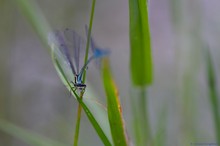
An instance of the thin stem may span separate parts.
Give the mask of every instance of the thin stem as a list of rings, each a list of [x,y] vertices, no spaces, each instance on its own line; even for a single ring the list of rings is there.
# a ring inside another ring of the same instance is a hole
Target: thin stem
[[[96,0],[93,0],[92,5],[90,16],[90,20],[88,33],[87,40],[86,49],[84,63],[85,65],[88,59],[89,48],[91,33],[92,26],[93,22],[95,7]],[[81,114],[82,108],[80,104],[78,106],[77,115],[77,119],[75,133],[73,146],[77,146],[78,144],[78,140],[80,128]],[[86,69],[83,74],[83,83],[85,83],[86,77]],[[83,99],[83,96],[84,92],[83,90],[80,94],[80,98]]]
[[[132,99],[132,104],[134,118],[133,116],[134,123],[133,124],[135,132],[136,145],[140,146],[153,145],[152,142],[150,126],[148,116],[146,100],[146,93],[145,88],[140,88],[142,89],[138,89],[137,93],[134,95],[138,97],[131,97]]]
[[[90,16],[89,28],[88,33],[86,46],[86,50],[85,54],[84,65],[86,63],[88,59],[89,47],[91,35],[92,26],[93,22],[94,15],[95,7],[96,0],[93,0],[92,5]],[[86,69],[83,75],[83,83],[85,83],[86,77]]]
[[[82,108],[80,104],[78,104],[77,114],[77,118],[75,131],[74,140],[73,146],[77,146],[78,144],[78,140],[80,127],[81,115]],[[80,98],[84,98],[83,97],[84,92],[82,92],[84,91],[80,92]]]
[[[219,109],[218,101],[217,98],[218,98],[216,93],[218,92],[214,89],[210,89],[210,97],[212,108],[213,116],[216,129],[216,138],[219,145],[220,143],[220,123],[219,112],[218,108]]]
[[[72,92],[76,98],[79,103],[82,107],[86,114],[89,120],[93,126],[97,133],[100,138],[104,144],[106,146],[111,146],[111,144],[109,140],[95,118],[89,109],[86,105],[82,100],[82,98],[80,98],[76,92],[71,86],[71,85],[66,76],[63,70],[58,61],[54,56],[54,53],[52,53],[52,58],[56,68],[60,74],[62,76],[64,81],[69,88]]]
[[[208,61],[207,63],[208,67],[207,65],[208,75],[208,82],[209,88],[210,100],[212,108],[213,115],[214,121],[216,132],[216,138],[219,145],[220,143],[220,121],[219,106],[219,102],[218,98],[217,89],[216,77],[213,63],[210,52],[209,51],[208,49],[207,52],[207,61]]]

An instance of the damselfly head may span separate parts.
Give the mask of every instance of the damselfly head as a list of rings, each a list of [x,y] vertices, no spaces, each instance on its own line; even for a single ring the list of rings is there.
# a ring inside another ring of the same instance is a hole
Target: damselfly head
[[[86,89],[86,84],[74,84],[74,87],[80,91],[82,91]]]
[[[86,89],[86,84],[74,82],[72,80],[71,83],[72,83],[74,87],[73,86],[74,90],[81,91],[82,91]]]

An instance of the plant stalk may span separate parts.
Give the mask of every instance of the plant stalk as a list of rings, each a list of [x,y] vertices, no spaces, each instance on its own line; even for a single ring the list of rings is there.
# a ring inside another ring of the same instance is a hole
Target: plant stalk
[[[148,115],[147,105],[146,100],[146,93],[145,88],[139,88],[137,92],[133,97],[131,97],[132,102],[133,116],[133,122],[135,137],[135,142],[137,146],[144,146],[148,145],[152,146],[153,145],[153,141],[152,141],[150,125]],[[134,97],[135,96],[137,97]]]
[[[208,49],[206,53],[207,57],[207,69],[208,81],[209,89],[210,101],[212,109],[213,117],[215,126],[216,134],[216,139],[218,143],[219,146],[220,142],[220,120],[219,107],[219,103],[217,89],[216,77],[213,63],[210,52]]]
[[[88,59],[89,47],[91,35],[91,32],[93,21],[95,8],[96,0],[93,0],[92,5],[90,16],[89,28],[88,33],[86,46],[86,50],[85,55],[84,64],[86,63]],[[77,146],[78,144],[78,140],[80,128],[81,114],[82,108],[80,104],[78,104],[77,117],[77,119],[75,133],[73,146]],[[83,74],[83,81],[81,82],[85,83],[86,77],[86,69]],[[83,90],[80,94],[80,98],[83,99],[83,96],[84,92]]]
[[[78,104],[77,114],[77,118],[75,131],[74,140],[73,146],[77,146],[78,145],[78,141],[80,128],[81,114],[82,108],[80,104]],[[82,100],[84,92],[85,91],[81,91],[80,93],[80,97]]]

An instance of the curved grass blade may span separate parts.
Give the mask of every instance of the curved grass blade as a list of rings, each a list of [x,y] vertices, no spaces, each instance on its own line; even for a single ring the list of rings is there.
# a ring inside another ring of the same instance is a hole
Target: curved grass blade
[[[213,116],[216,132],[216,139],[219,144],[220,144],[220,115],[219,111],[220,109],[219,104],[219,100],[217,88],[216,76],[215,72],[214,65],[209,48],[204,48],[204,53],[206,58],[205,58],[207,62],[206,61],[207,69],[207,79],[209,91],[209,97],[211,105]]]
[[[89,30],[89,35],[87,39],[86,49],[84,61],[84,63],[85,65],[88,59],[89,49],[90,40],[89,42],[89,40],[91,33],[91,32],[93,21],[95,9],[96,0],[93,0],[92,2],[92,6],[90,15]],[[78,107],[78,114],[76,129],[75,138],[77,138],[77,139],[74,139],[74,145],[76,145],[77,144],[79,132],[80,124],[81,108],[81,103]],[[83,74],[83,75],[81,74],[80,76],[82,77],[83,76],[82,82],[84,85],[86,78],[86,69]],[[83,98],[83,94],[82,93],[82,97],[81,99]]]
[[[67,91],[71,91],[71,86],[68,81],[71,81],[73,78],[72,72],[70,68],[67,64],[66,59],[59,50],[59,48],[57,44],[59,44],[54,38],[49,36],[49,40],[50,46],[52,50],[51,55],[52,60],[56,70],[62,82],[66,87],[69,90]],[[104,109],[100,108],[98,108],[97,103],[91,102],[88,98],[86,98],[82,100],[92,112],[93,113],[94,113],[95,118],[98,122],[104,132],[107,136],[110,141],[111,143],[112,141],[112,140],[110,132],[110,128],[108,122],[107,113]],[[87,90],[87,92],[85,92],[85,96],[89,96],[94,98],[97,96],[89,94],[90,93],[92,93],[90,87],[87,82],[88,87]],[[63,67],[61,68],[63,73],[62,74],[58,66],[55,61],[56,60],[60,64],[58,65]]]
[[[129,145],[127,143],[125,127],[123,121],[121,107],[120,103],[119,98],[118,92],[111,74],[110,68],[109,64],[108,59],[103,59],[103,78],[104,86],[107,98],[107,107],[109,120],[110,124],[111,132],[113,140],[115,146],[125,146]]]
[[[73,92],[78,101],[84,110],[91,123],[95,129],[97,133],[105,145],[106,146],[111,146],[111,144],[107,137],[101,128],[91,112],[90,111],[88,107],[87,107],[83,101],[76,93],[77,92]]]
[[[16,0],[16,1],[18,5],[32,25],[33,26],[40,37],[41,41],[47,46],[48,44],[48,33],[51,32],[52,32],[46,20],[46,19],[42,13],[42,12],[38,6],[34,1],[30,0]],[[69,90],[71,90],[71,86],[70,85],[67,81],[66,76],[65,77],[60,73],[59,69],[56,64],[53,55],[54,57],[54,52],[56,52],[56,56],[59,56],[59,61],[61,61],[63,66],[64,64],[65,66],[65,59],[58,55],[61,53],[57,50],[57,44],[60,44],[56,42],[49,45],[51,46],[46,48],[48,48],[49,52],[51,52],[52,56],[52,59],[55,66],[62,81]],[[71,78],[72,76],[71,70],[66,68],[65,69],[66,73],[68,73],[68,77]],[[97,109],[93,108],[94,111],[97,112]],[[90,23],[90,29],[92,25],[92,23]],[[110,142],[106,142],[107,144],[108,146]],[[94,5],[95,4],[95,0],[93,0]],[[93,12],[92,16],[93,18],[93,14],[94,14]],[[89,46],[89,42],[88,45],[86,46]],[[98,124],[97,121],[96,124]],[[101,129],[97,130],[98,131]],[[94,12],[94,9],[93,10]]]
[[[86,49],[84,61],[84,65],[86,63],[88,59],[89,49],[90,41],[91,33],[93,22],[94,14],[95,10],[96,0],[93,0],[92,2],[92,6],[90,16],[89,29],[87,38]],[[86,77],[86,70],[83,75],[83,83],[85,83]]]
[[[152,66],[151,47],[150,34],[148,18],[148,13],[146,5],[146,0],[129,0],[129,5],[130,25],[130,55],[131,53],[130,58],[131,58],[130,63],[131,74],[132,80],[134,85],[143,86],[144,86],[148,85],[152,83]]]
[[[10,135],[19,139],[32,146],[65,146],[65,145],[55,141],[51,140],[47,138],[34,133],[17,126],[13,124],[6,121],[0,119],[0,131],[2,131]]]
[[[91,123],[99,136],[103,143],[107,146],[111,146],[111,144],[109,140],[98,123],[93,115],[89,109],[83,101],[76,93],[71,86],[65,75],[63,70],[59,63],[59,62],[55,57],[53,52],[52,54],[52,58],[55,66],[58,72],[62,79],[66,84],[68,87],[72,92],[72,93],[76,98],[79,103],[82,107]]]

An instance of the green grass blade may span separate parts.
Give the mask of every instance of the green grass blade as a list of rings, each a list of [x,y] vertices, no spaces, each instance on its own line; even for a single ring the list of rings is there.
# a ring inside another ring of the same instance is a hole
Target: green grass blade
[[[120,104],[118,92],[112,77],[108,60],[106,59],[104,60],[103,61],[103,78],[104,86],[107,98],[107,106],[108,114],[110,125],[113,141],[115,146],[127,146],[127,142],[124,125],[122,117],[121,105]]]
[[[80,104],[78,105],[77,114],[77,118],[75,131],[74,135],[74,139],[73,146],[77,146],[78,145],[78,141],[80,128],[81,114],[82,108]]]
[[[151,134],[150,120],[148,115],[147,100],[147,92],[145,88],[133,88],[132,90],[131,101],[133,121],[133,128],[135,136],[134,135],[135,140],[135,144],[138,146],[145,146],[147,145],[154,146]]]
[[[152,83],[152,64],[151,47],[150,32],[149,28],[148,15],[146,0],[129,0],[129,5],[130,25],[130,59],[131,57],[130,64],[131,74],[132,80],[134,85],[143,86],[148,85]]]
[[[24,129],[17,126],[13,124],[6,121],[0,119],[0,131],[4,132],[23,141],[28,144],[32,146],[65,146],[65,145],[55,141],[49,139],[45,137],[43,137],[39,135]]]
[[[98,123],[92,113],[83,101],[76,93],[71,87],[70,83],[69,83],[65,74],[61,66],[58,61],[55,57],[56,56],[52,55],[52,58],[55,66],[58,72],[66,84],[76,98],[79,103],[82,107],[91,123],[99,136],[103,143],[107,146],[111,146],[111,144],[109,140]]]
[[[91,32],[93,21],[95,9],[96,0],[93,0],[92,5],[90,16],[90,20],[88,34],[87,38],[86,49],[84,61],[84,63],[85,65],[88,59],[89,49],[90,40],[91,36]],[[81,112],[82,108],[80,104],[78,106],[77,116],[76,129],[75,128],[74,144],[72,145],[77,146],[78,144],[78,140],[80,128],[81,114]],[[81,82],[85,83],[86,77],[86,69],[83,74],[83,81]],[[80,98],[84,99],[83,98],[84,91],[83,93],[81,92],[82,93],[80,97]]]
[[[215,126],[216,134],[216,139],[219,144],[220,144],[220,123],[219,102],[217,90],[217,85],[216,81],[217,81],[215,73],[214,65],[212,59],[209,48],[205,48],[208,50],[205,50],[207,63],[207,80],[208,84],[209,92],[210,97],[209,97],[211,105],[213,116]]]
[[[129,13],[130,21],[129,25],[130,33],[130,65],[131,75],[132,81],[134,86],[138,86],[139,88],[133,87],[139,91],[134,93],[136,94],[131,96],[133,115],[133,122],[135,137],[135,142],[137,146],[153,145],[153,142],[151,136],[150,124],[149,122],[146,102],[147,98],[145,93],[146,91],[145,87],[151,84],[153,79],[153,72],[151,45],[150,31],[148,19],[148,15],[147,0],[129,0]]]
[[[106,145],[104,146],[111,146],[111,144],[107,137],[98,123],[89,109],[80,97],[74,92],[73,92],[79,103],[81,105],[85,112],[87,116],[94,128],[104,144]]]
[[[73,80],[73,75],[70,68],[65,64],[66,61],[62,54],[59,51],[59,47],[57,46],[58,42],[54,41],[57,40],[52,37],[48,37],[50,38],[49,43],[52,50],[51,55],[52,60],[56,70],[61,80],[68,90],[69,91],[71,90],[70,86],[68,82],[69,81]],[[112,141],[111,139],[110,128],[108,122],[107,113],[104,108],[100,108],[98,104],[94,102],[91,102],[90,99],[92,98],[96,100],[95,95],[88,93],[92,93],[91,90],[89,90],[91,86],[88,85],[87,89],[85,93],[85,96],[89,96],[91,98],[84,98],[83,101],[89,108],[94,114],[94,115],[96,119],[109,139]],[[61,71],[56,62],[55,63],[55,58],[59,64],[62,68],[61,68],[63,72],[62,74]]]
[[[91,36],[91,33],[93,22],[95,8],[96,0],[93,0],[92,5],[90,16],[90,20],[88,33],[86,46],[86,50],[85,55],[84,64],[87,62],[88,58],[89,48],[90,42],[91,38],[90,40]],[[86,69],[83,75],[83,83],[85,83],[86,77]]]
[[[159,113],[158,119],[157,122],[157,126],[156,126],[157,128],[155,134],[154,141],[154,145],[157,146],[164,146],[166,145],[166,141],[167,137],[166,135],[168,120],[167,116],[168,114],[168,109],[167,104],[164,104],[161,109]]]
[[[42,13],[42,12],[38,6],[34,1],[30,0],[16,0],[18,6],[26,17],[29,22],[30,22],[35,30],[39,36],[42,42],[47,46],[48,44],[48,33],[51,32],[52,32],[46,20],[46,19]],[[47,47],[52,56],[53,59],[52,59],[56,69],[62,81],[69,90],[71,90],[71,87],[69,83],[68,82],[67,77],[62,74],[56,64],[54,58],[54,52],[56,52],[56,57],[59,56],[57,62],[59,59],[59,63],[62,62],[66,62],[63,60],[65,59],[61,57],[56,46],[58,43],[53,40],[51,42],[49,39],[49,43],[50,47]],[[99,129],[98,130],[96,129],[102,136],[106,144],[106,145],[110,145],[110,143],[108,139],[106,138],[105,134],[102,130],[96,120],[95,122],[91,124],[96,125],[98,125]],[[93,102],[93,105],[90,104],[92,104],[91,102],[87,102],[90,107],[92,108],[95,113],[102,113],[96,110],[99,108],[95,108]],[[66,67],[65,69],[65,73],[69,73],[68,74],[67,76],[72,78],[72,73],[70,76],[70,72]],[[102,127],[105,127],[105,132],[107,133],[109,128],[107,127],[106,129],[106,123],[105,126],[102,122]],[[94,116],[91,114],[93,117],[92,119],[91,117],[88,119],[95,120]],[[101,116],[99,116],[99,121],[100,123],[100,118]],[[105,115],[104,115],[101,117],[105,117]],[[83,104],[85,103],[82,100]],[[83,107],[86,108],[86,105]],[[63,66],[63,64],[60,65]],[[87,114],[88,116],[88,111]]]

